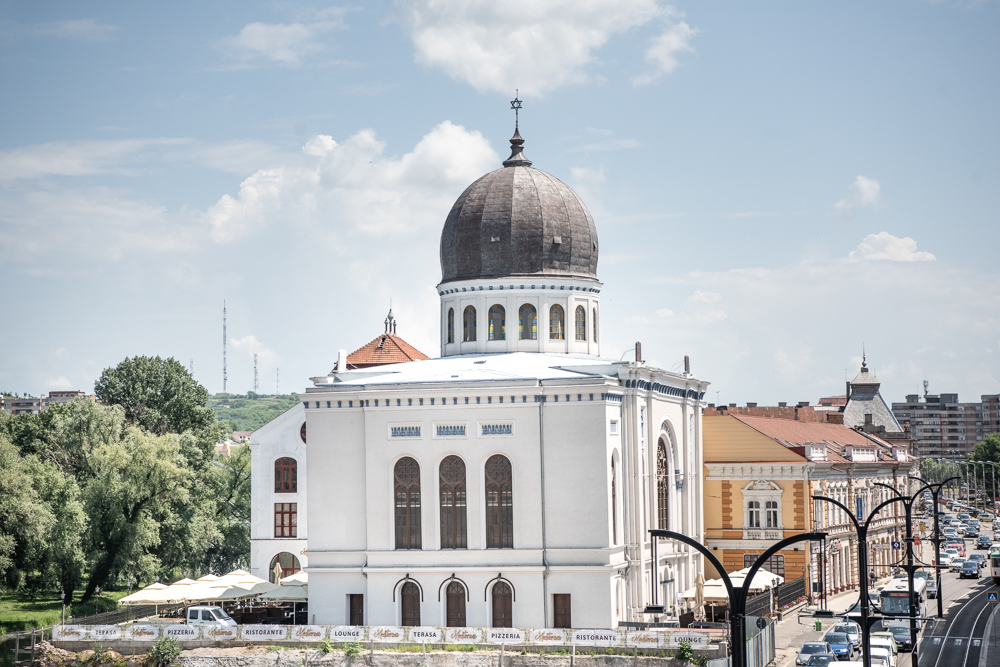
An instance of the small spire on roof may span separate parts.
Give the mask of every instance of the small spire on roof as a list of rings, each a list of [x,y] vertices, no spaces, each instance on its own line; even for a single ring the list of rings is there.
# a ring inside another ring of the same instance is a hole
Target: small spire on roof
[[[503,167],[514,167],[519,166],[530,167],[533,163],[525,157],[523,153],[523,147],[524,141],[519,132],[519,111],[522,107],[522,103],[519,99],[516,91],[515,99],[511,101],[511,109],[515,111],[515,132],[510,140],[511,146],[511,154],[508,159],[503,162]]]
[[[396,331],[396,322],[392,312],[391,301],[390,302],[390,308],[386,318],[384,322],[385,326],[385,334],[390,334],[395,335]]]

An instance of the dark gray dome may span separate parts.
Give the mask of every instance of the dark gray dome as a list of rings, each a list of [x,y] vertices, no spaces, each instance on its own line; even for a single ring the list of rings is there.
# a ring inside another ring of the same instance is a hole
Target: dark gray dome
[[[551,175],[533,168],[521,152],[521,137],[516,133],[512,143],[512,156],[504,163],[505,167],[486,174],[467,188],[453,205],[442,232],[440,251],[443,283],[467,279],[538,275],[597,279],[598,241],[593,219],[583,202],[570,187]]]

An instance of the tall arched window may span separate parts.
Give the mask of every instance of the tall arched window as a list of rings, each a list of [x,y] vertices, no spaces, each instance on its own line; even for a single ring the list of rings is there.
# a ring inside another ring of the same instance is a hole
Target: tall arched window
[[[281,457],[276,460],[274,466],[274,471],[275,493],[297,493],[297,463],[296,459],[289,457]]]
[[[617,546],[617,491],[616,468],[615,460],[612,456],[611,465],[611,511],[613,544]]]
[[[778,501],[765,501],[765,516],[766,528],[779,528],[778,515]]]
[[[395,495],[395,546],[396,550],[421,549],[421,529],[420,474],[419,465],[412,457],[404,457],[397,462],[394,469]]]
[[[505,340],[506,328],[505,310],[503,306],[496,304],[490,307],[488,314],[488,340],[492,341],[497,340]]]
[[[519,310],[519,321],[518,328],[520,340],[537,340],[537,313],[535,307],[530,304],[523,304]]]
[[[467,537],[466,518],[467,508],[466,469],[463,459],[453,455],[445,458],[440,465],[440,508],[441,548],[467,548]]]
[[[565,316],[563,308],[560,305],[556,304],[550,307],[549,322],[549,338],[553,340],[563,340],[565,337]]]
[[[500,581],[492,587],[492,623],[493,627],[506,628],[512,628],[512,589],[506,582]]]
[[[658,520],[658,527],[663,530],[669,530],[669,494],[670,490],[669,477],[669,463],[666,445],[662,438],[658,441],[656,462],[657,486],[657,494],[658,506],[657,510]]]
[[[403,585],[400,592],[401,606],[401,625],[411,627],[416,626],[420,626],[421,622],[420,613],[420,591],[418,586],[411,581],[407,581]]]
[[[584,306],[577,306],[575,313],[575,341],[587,341],[586,330],[586,318]]]
[[[466,594],[464,586],[459,581],[451,581],[448,585],[446,591],[446,603],[447,627],[465,627],[466,623]]]
[[[273,557],[270,563],[269,570],[269,579],[270,583],[278,584],[282,578],[290,576],[298,572],[301,568],[300,563],[296,556],[288,552],[281,552]]]
[[[463,316],[463,342],[472,342],[477,340],[476,335],[476,309],[470,305],[465,308]]]
[[[487,548],[513,548],[512,468],[508,459],[500,454],[489,457],[485,467],[486,487],[486,527]]]
[[[598,324],[597,311],[595,307],[593,310],[592,322],[591,326],[592,328],[593,342],[598,342]]]
[[[760,502],[751,500],[747,504],[747,512],[748,528],[761,528],[760,506]]]
[[[454,308],[449,308],[447,316],[447,343],[454,343],[455,319]]]

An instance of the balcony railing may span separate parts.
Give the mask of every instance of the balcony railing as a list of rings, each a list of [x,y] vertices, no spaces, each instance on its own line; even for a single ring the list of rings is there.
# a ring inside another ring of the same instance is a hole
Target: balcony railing
[[[752,540],[758,539],[767,540],[778,540],[783,539],[783,530],[779,529],[744,529],[743,533],[744,533],[743,539]]]

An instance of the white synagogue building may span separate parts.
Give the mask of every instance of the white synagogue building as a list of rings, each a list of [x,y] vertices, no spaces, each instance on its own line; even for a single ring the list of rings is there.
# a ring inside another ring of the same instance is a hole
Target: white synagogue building
[[[702,569],[702,556],[684,546],[662,542],[654,565],[647,530],[666,527],[704,540],[702,508],[702,407],[707,384],[692,375],[601,357],[601,283],[597,278],[598,240],[593,218],[580,198],[557,178],[531,167],[516,130],[510,159],[469,186],[450,209],[441,237],[440,332],[442,358],[428,359],[396,336],[391,314],[384,334],[348,357],[342,350],[335,369],[302,392],[300,404],[253,433],[251,568],[256,575],[271,579],[303,568],[309,574],[309,622],[336,625],[616,628],[620,622],[662,620],[681,611],[678,600]],[[645,614],[647,605],[664,605],[662,615]]]

